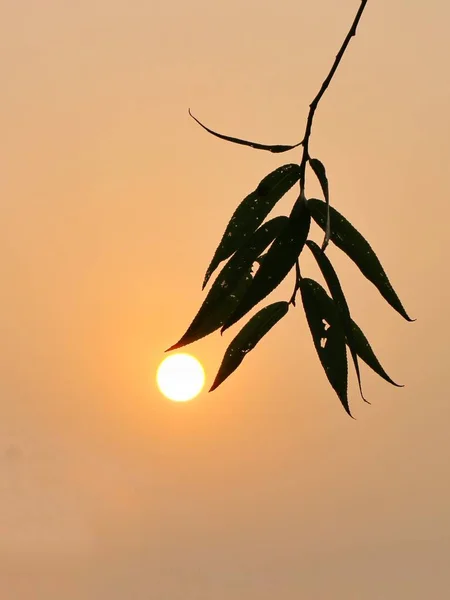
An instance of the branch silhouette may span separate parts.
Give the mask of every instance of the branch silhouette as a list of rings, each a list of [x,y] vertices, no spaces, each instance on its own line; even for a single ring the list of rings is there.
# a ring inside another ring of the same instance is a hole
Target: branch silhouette
[[[326,376],[346,412],[351,416],[348,398],[348,372],[347,347],[350,353],[363,400],[359,359],[391,385],[398,386],[382,367],[362,330],[352,319],[349,306],[335,269],[325,252],[330,241],[353,261],[367,280],[372,283],[389,305],[408,321],[412,321],[391,284],[377,256],[365,238],[346,218],[330,205],[329,184],[324,163],[309,155],[309,146],[316,110],[329,86],[356,31],[368,1],[361,0],[359,8],[329,72],[309,107],[303,140],[293,145],[267,145],[219,133],[206,126],[189,111],[189,115],[204,129],[212,135],[229,142],[275,153],[281,153],[303,146],[301,162],[282,165],[264,177],[235,210],[209,265],[203,283],[203,289],[217,268],[224,263],[199,310],[183,336],[168,351],[183,347],[219,330],[223,332],[246,316],[281,283],[291,271],[295,270],[295,285],[290,300],[268,304],[251,317],[229,345],[210,391],[215,389],[238,368],[246,356],[296,304],[296,297],[299,292],[314,345]],[[299,195],[288,215],[266,219],[280,199],[298,182],[300,187]],[[310,249],[322,275],[324,285],[301,274],[300,259],[305,245]],[[324,199],[306,198],[306,167],[308,163],[319,182]],[[324,235],[321,248],[309,237],[313,223],[320,228]]]
[[[357,28],[367,4],[368,0],[361,0],[361,4],[347,35],[344,40],[343,43],[327,76],[323,82],[317,94],[309,106],[310,110],[307,119],[304,137],[301,143],[304,149],[301,167],[303,170],[301,180],[304,180],[306,163],[309,158],[308,149],[315,113],[319,103],[330,84],[348,47],[352,37],[356,36]]]

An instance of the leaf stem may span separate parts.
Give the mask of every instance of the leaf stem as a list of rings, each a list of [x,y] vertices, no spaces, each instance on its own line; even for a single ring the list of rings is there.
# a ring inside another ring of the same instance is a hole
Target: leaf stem
[[[297,291],[299,290],[300,286],[301,278],[302,280],[300,269],[299,259],[298,258],[295,265],[296,271],[296,276],[294,288],[291,298],[288,303],[295,307],[295,302]]]
[[[305,133],[302,141],[303,151],[302,160],[300,164],[301,173],[300,180],[300,188],[304,191],[305,183],[305,175],[306,165],[309,159],[309,142],[311,134],[314,116],[319,103],[330,84],[334,76],[346,50],[352,37],[356,36],[356,31],[360,20],[367,4],[368,0],[361,0],[361,4],[348,33],[341,47],[327,76],[323,82],[317,94],[309,106],[309,111],[306,124]]]

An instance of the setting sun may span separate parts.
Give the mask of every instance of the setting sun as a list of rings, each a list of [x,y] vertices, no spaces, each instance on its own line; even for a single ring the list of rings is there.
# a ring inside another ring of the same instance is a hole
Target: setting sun
[[[172,401],[182,402],[190,400],[197,396],[202,389],[205,381],[204,369],[199,361],[191,355],[183,353],[179,353],[170,356],[163,360],[158,369],[156,378],[158,386],[163,395]]]

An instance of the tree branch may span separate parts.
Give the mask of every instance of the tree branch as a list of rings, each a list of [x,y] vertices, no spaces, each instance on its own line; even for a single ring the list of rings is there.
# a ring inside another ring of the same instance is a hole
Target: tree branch
[[[348,33],[335,59],[330,71],[320,87],[319,91],[309,106],[309,110],[304,137],[302,142],[303,150],[302,160],[300,165],[301,171],[300,184],[302,189],[304,188],[305,178],[305,172],[306,164],[309,159],[309,143],[315,112],[322,97],[329,86],[334,76],[346,50],[352,37],[356,36],[356,32],[359,22],[366,7],[368,0],[361,0],[361,4]]]

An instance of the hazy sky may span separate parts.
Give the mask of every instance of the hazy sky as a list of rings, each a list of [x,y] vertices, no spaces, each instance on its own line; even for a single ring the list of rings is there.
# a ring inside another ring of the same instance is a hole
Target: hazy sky
[[[390,375],[407,387],[394,389],[364,368],[363,375],[370,407],[359,400],[354,378],[351,382],[351,402],[357,421],[349,420],[322,373],[301,308],[291,312],[219,390],[182,405],[168,402],[157,392],[153,377],[165,349],[180,337],[203,299],[200,282],[233,208],[269,171],[286,162],[300,160],[300,152],[277,157],[230,145],[209,136],[187,117],[187,107],[213,128],[270,143],[293,143],[302,137],[308,105],[324,78],[359,5],[359,0],[206,1],[118,0],[2,0],[0,22],[1,130],[0,311],[0,588],[6,600],[404,600],[447,599],[450,587],[450,486],[448,306],[450,300],[446,246],[449,219],[450,93],[449,3],[444,0],[369,0],[360,28],[317,114],[310,151],[326,163],[334,203],[370,240],[415,324],[408,324],[390,308],[353,265],[334,248],[330,248],[353,312]],[[189,349],[204,363],[210,385],[233,331],[198,342]],[[273,296],[290,297],[291,277]],[[312,276],[318,272],[308,259],[304,268]],[[289,199],[279,209],[289,211]]]

